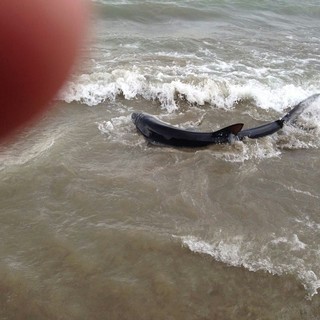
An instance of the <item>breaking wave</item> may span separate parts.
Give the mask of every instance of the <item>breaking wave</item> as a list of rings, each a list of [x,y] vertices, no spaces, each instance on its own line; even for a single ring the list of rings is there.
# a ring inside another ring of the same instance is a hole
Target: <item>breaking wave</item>
[[[308,246],[300,240],[296,234],[284,237],[275,237],[275,236],[258,249],[253,247],[259,243],[246,242],[244,238],[240,236],[227,240],[219,240],[215,242],[211,242],[205,241],[193,236],[186,236],[181,238],[182,243],[193,252],[210,255],[217,261],[222,262],[235,267],[243,267],[252,272],[263,271],[279,276],[287,274],[294,275],[303,285],[307,292],[309,298],[316,294],[320,286],[320,270],[315,270],[314,267],[317,264],[309,265],[307,262],[311,255],[307,253]],[[281,247],[284,259],[275,252]],[[306,259],[302,258],[299,254],[304,250]]]
[[[298,87],[292,84],[285,84],[274,88],[252,79],[242,84],[222,79],[213,79],[209,77],[192,77],[181,79],[167,80],[163,78],[163,74],[158,74],[155,79],[150,80],[148,75],[144,75],[136,71],[130,71],[122,69],[118,69],[108,73],[97,72],[90,74],[83,74],[74,81],[68,83],[59,98],[69,103],[74,101],[90,106],[94,106],[109,101],[115,101],[116,99],[123,98],[127,100],[142,98],[148,101],[158,101],[163,108],[170,112],[177,110],[181,101],[185,101],[190,104],[202,106],[208,104],[220,108],[231,109],[241,101],[252,101],[258,108],[265,109],[272,109],[280,112],[298,102],[307,96],[317,92],[317,88],[314,85],[307,88]]]

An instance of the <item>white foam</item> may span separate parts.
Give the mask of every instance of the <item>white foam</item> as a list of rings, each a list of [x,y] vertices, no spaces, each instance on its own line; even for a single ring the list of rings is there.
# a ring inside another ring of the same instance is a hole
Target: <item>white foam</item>
[[[294,150],[297,149],[320,148],[320,142],[319,138],[320,132],[320,120],[317,124],[314,119],[304,120],[302,114],[299,118],[299,123],[294,126],[290,125],[285,125],[281,132],[277,137],[277,144],[280,148],[285,149],[290,149]],[[319,110],[320,113],[320,107]]]
[[[130,116],[118,116],[120,117],[116,117],[109,119],[111,120],[106,120],[101,122],[97,122],[98,128],[101,132],[101,133],[108,134],[109,134],[115,131],[126,131],[127,133],[126,127],[130,122],[131,124],[131,120]]]
[[[127,116],[121,116],[112,118],[109,120],[105,120],[96,122],[97,127],[100,132],[110,140],[127,146],[136,146],[141,144],[141,141],[145,141],[142,139],[136,140],[136,135],[133,129],[134,127],[131,120],[131,115]]]
[[[294,251],[302,250],[306,248],[306,244],[299,240],[298,236],[295,234],[294,234],[290,237],[280,237],[275,239],[271,241],[271,243],[276,245],[281,244],[287,244],[289,249],[289,250]]]
[[[293,192],[305,195],[313,198],[320,199],[320,196],[313,194],[307,191],[302,190],[295,188],[292,186],[285,186],[287,189]]]
[[[182,243],[192,251],[198,253],[210,255],[217,261],[222,262],[235,267],[243,267],[252,272],[261,271],[265,271],[271,274],[278,275],[290,274],[295,275],[297,279],[301,281],[307,292],[309,298],[316,294],[320,287],[319,270],[315,271],[318,265],[310,265],[300,257],[296,256],[296,252],[305,251],[309,248],[306,244],[299,240],[298,236],[295,234],[289,237],[280,237],[272,239],[261,247],[257,249],[257,245],[247,241],[241,236],[235,236],[226,240],[221,240],[209,242],[205,241],[193,236],[187,236],[181,237]],[[291,249],[283,251],[283,255],[278,255],[278,246],[284,244]]]
[[[91,106],[97,105],[107,100],[113,101],[122,93],[126,99],[131,99],[138,95],[141,88],[141,81],[143,81],[143,76],[130,72],[124,70],[123,72],[119,71],[110,73],[103,73],[101,72],[81,75],[76,81],[72,81],[65,87],[63,93],[62,91],[59,97],[69,103],[73,101],[79,102]]]
[[[271,109],[281,112],[286,108],[292,106],[296,103],[315,92],[315,90],[306,90],[301,87],[280,83],[271,86],[253,79],[249,79],[240,83],[235,81],[205,74],[195,75],[192,69],[196,67],[193,65],[190,71],[187,66],[182,70],[173,72],[174,67],[170,67],[171,76],[166,70],[158,69],[156,73],[152,74],[152,70],[146,70],[133,67],[132,70],[120,69],[116,69],[110,72],[95,72],[91,74],[84,74],[68,84],[59,97],[67,102],[75,101],[92,106],[102,103],[106,100],[114,100],[121,95],[126,99],[130,100],[138,97],[142,97],[147,100],[158,100],[163,108],[167,109],[170,112],[179,108],[179,99],[185,100],[191,104],[203,105],[208,104],[221,108],[233,108],[238,101],[252,99],[258,107],[266,110]]]
[[[276,144],[274,138],[270,137],[265,138],[260,140],[248,140],[246,143],[238,141],[234,143],[231,147],[225,149],[220,153],[215,152],[211,154],[216,158],[221,159],[228,162],[239,163],[243,163],[250,160],[255,160],[255,163],[257,163],[261,160],[273,158],[279,158],[281,155],[281,150],[278,149]]]
[[[209,243],[207,242],[192,236],[182,237],[182,243],[190,249],[191,251],[204,254],[208,254],[214,258],[217,261],[225,263],[231,266],[241,267],[241,266],[251,271],[266,270],[272,273],[272,266],[271,262],[266,259],[255,261],[250,259],[251,253],[243,248],[243,239],[241,236],[237,236],[227,242],[228,241],[221,240],[214,243]]]
[[[98,128],[99,129],[101,133],[108,134],[108,135],[114,131],[114,126],[112,122],[113,121],[103,121],[101,122],[97,122]]]
[[[305,217],[301,219],[297,218],[296,217],[295,221],[301,224],[309,229],[311,229],[312,232],[316,232],[320,231],[320,223],[317,223],[308,216]]]
[[[230,95],[234,101],[246,99],[250,98],[254,100],[256,105],[261,108],[266,110],[271,109],[282,112],[285,107],[291,106],[295,103],[303,99],[306,95],[305,90],[299,87],[298,88],[292,85],[285,85],[278,88],[272,88],[266,85],[261,84],[256,80],[249,80],[246,84],[230,86]]]

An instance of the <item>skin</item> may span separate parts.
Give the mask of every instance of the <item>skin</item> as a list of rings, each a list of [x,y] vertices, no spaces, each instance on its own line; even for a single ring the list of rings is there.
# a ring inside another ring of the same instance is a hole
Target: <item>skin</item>
[[[81,0],[56,0],[52,1],[42,0],[0,0],[0,7],[0,143],[10,137],[24,126],[28,125],[46,110],[68,76],[77,57],[85,34],[89,12],[87,4]]]

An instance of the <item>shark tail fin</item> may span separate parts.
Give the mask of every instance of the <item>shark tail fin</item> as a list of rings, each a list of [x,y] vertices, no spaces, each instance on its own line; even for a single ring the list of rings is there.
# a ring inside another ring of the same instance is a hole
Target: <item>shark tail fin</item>
[[[311,96],[300,102],[291,109],[281,120],[282,121],[285,123],[290,122],[294,122],[299,115],[307,108],[317,99],[320,97],[320,93],[318,93]]]

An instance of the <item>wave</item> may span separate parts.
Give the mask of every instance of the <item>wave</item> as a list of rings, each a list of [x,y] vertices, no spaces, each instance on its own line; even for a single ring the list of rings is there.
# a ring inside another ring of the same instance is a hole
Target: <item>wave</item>
[[[292,106],[306,97],[315,93],[320,90],[313,84],[302,87],[284,83],[280,87],[278,83],[273,87],[253,79],[249,79],[243,83],[237,83],[232,80],[189,75],[180,79],[167,79],[161,72],[150,80],[148,75],[144,75],[137,71],[131,71],[123,69],[117,69],[110,72],[95,72],[91,74],[84,74],[74,81],[70,81],[61,93],[59,98],[67,102],[78,102],[90,106],[94,106],[102,103],[106,101],[114,101],[119,98],[123,98],[127,100],[142,98],[148,101],[158,101],[163,109],[171,112],[179,109],[179,103],[182,101],[192,104],[201,106],[208,104],[220,108],[231,109],[241,101],[251,101],[259,108],[267,110],[272,109],[279,112],[283,112],[288,107]]]
[[[243,267],[251,272],[264,271],[274,275],[284,275],[288,274],[293,275],[300,281],[306,290],[309,298],[317,294],[320,287],[320,270],[318,270],[319,261],[316,261],[314,265],[307,264],[308,259],[301,258],[301,252],[304,252],[304,255],[309,258],[312,253],[308,255],[308,247],[305,243],[301,242],[297,235],[294,234],[290,236],[276,238],[275,236],[259,248],[256,248],[257,244],[246,242],[244,238],[239,236],[226,240],[219,240],[215,242],[208,242],[193,236],[189,236],[181,237],[182,244],[194,252],[210,255],[217,261],[222,262],[235,267]],[[283,250],[284,254],[279,256],[277,252],[281,246]]]

